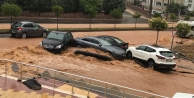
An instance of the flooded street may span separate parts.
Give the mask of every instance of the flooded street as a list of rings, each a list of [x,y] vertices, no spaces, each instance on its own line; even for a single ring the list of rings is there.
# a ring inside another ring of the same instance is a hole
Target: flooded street
[[[24,39],[16,38],[0,38],[0,58],[4,58],[27,63],[36,64],[36,65],[51,68],[62,71],[80,75],[105,81],[137,89],[154,93],[166,96],[171,97],[177,92],[194,93],[194,71],[192,70],[183,69],[179,67],[174,68],[177,71],[165,72],[161,72],[155,71],[150,68],[145,68],[136,63],[134,60],[124,60],[120,61],[116,60],[110,61],[103,61],[92,57],[88,57],[81,55],[75,55],[74,51],[80,48],[71,47],[66,50],[61,54],[53,54],[48,52],[38,45],[42,40],[44,38],[28,38]],[[109,31],[103,32],[74,32],[73,34],[74,38],[78,37],[87,36],[106,35],[110,35],[115,36],[129,43],[129,46],[135,46],[141,44],[154,44],[156,39],[156,31]],[[172,35],[170,31],[161,31],[159,35],[159,45],[161,45],[170,48],[171,38]],[[188,61],[182,60],[177,60],[177,65],[194,66],[194,64]],[[105,55],[105,53],[95,49],[88,48],[81,50],[86,50],[91,52]],[[193,40],[184,39],[188,41],[184,44],[189,44],[193,42]],[[182,40],[176,37],[174,42]],[[183,71],[189,73],[182,73]],[[173,44],[176,45],[176,43]]]

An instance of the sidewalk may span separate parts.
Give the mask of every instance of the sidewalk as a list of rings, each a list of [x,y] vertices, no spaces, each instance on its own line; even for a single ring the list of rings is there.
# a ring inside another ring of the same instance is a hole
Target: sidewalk
[[[58,28],[89,28],[89,24],[58,24]],[[115,24],[91,24],[91,28],[114,28],[114,26]],[[117,28],[134,28],[135,26],[135,24],[116,24],[116,29]],[[47,28],[57,28],[57,24],[38,24],[41,26]],[[0,24],[0,29],[10,29],[10,24],[6,23],[4,24]],[[136,24],[137,29],[138,28],[142,28],[149,27],[149,25],[147,24]],[[169,27],[170,27],[172,26],[172,23],[169,22],[168,25],[169,23]],[[176,23],[173,24],[175,27],[176,25]]]

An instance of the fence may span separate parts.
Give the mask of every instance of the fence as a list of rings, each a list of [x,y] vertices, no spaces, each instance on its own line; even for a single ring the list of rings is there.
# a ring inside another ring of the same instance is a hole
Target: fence
[[[0,59],[0,67],[2,70],[1,74],[5,74],[5,78],[7,76],[11,76],[22,79],[23,80],[35,77],[40,84],[43,83],[48,85],[53,88],[53,95],[54,95],[56,90],[60,83],[65,84],[66,84],[71,86],[71,90],[70,90],[72,94],[76,94],[74,91],[75,86],[77,88],[83,89],[88,92],[87,93],[86,97],[91,98],[93,97],[90,97],[90,93],[95,93],[101,96],[103,97],[101,98],[169,98],[164,96],[163,96],[135,89],[122,86],[106,82],[90,78],[82,76],[64,72],[47,68],[35,65],[18,62],[12,60],[4,59]]]

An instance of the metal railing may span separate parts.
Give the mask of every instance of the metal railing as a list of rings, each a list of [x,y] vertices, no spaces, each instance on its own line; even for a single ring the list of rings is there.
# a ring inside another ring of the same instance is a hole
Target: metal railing
[[[3,69],[3,72],[0,72],[1,74],[5,74],[5,77],[9,75],[23,80],[34,78],[36,78],[39,83],[42,84],[46,85],[53,88],[53,95],[54,95],[57,88],[64,84],[66,84],[70,86],[72,88],[68,91],[70,91],[72,95],[77,93],[73,90],[76,88],[82,89],[86,91],[87,91],[86,97],[91,98],[90,93],[94,93],[101,96],[103,98],[169,98],[164,96],[163,96],[147,92],[131,88],[115,84],[103,81],[90,78],[65,72],[60,71],[39,66],[31,64],[28,64],[11,60],[5,59],[0,59],[0,68]]]

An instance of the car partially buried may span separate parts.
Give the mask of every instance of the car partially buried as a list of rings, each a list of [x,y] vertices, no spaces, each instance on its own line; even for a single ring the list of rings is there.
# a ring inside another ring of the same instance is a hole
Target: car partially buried
[[[125,50],[124,50],[121,48],[113,45],[107,41],[96,37],[82,37],[80,38],[76,38],[74,39],[75,41],[76,46],[79,47],[92,47],[108,53],[109,55],[116,59],[119,59],[120,60],[125,58]]]
[[[40,41],[40,46],[42,46],[46,49],[53,52],[58,53],[59,53],[64,50],[71,44],[72,44],[73,40],[73,36],[71,32],[67,31],[68,32],[56,31],[52,31],[48,34],[49,35],[45,37],[41,43]]]

